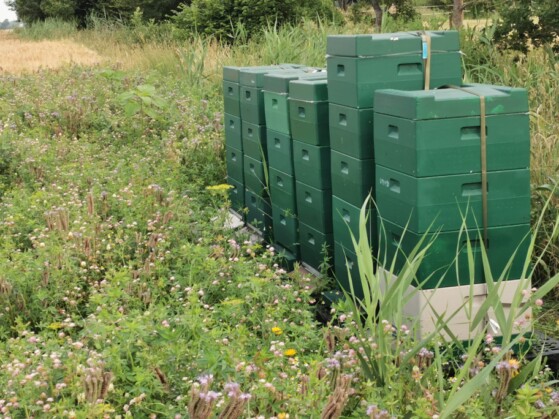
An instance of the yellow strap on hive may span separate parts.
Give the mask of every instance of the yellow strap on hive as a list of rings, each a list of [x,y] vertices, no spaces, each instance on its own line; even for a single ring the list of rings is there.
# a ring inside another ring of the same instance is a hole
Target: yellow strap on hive
[[[481,174],[482,198],[482,212],[483,234],[483,240],[486,250],[488,247],[488,220],[487,197],[488,192],[487,173],[487,146],[486,123],[486,101],[485,96],[466,88],[457,86],[450,85],[446,87],[460,90],[473,95],[479,97],[480,101],[480,130]]]

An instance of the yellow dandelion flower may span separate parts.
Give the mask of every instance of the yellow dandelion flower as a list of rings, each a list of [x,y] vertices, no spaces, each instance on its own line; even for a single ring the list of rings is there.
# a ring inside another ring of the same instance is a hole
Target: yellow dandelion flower
[[[510,366],[512,371],[511,374],[512,377],[516,377],[519,373],[520,364],[519,361],[513,358],[508,361],[509,366]]]
[[[271,332],[278,336],[282,334],[283,332],[283,330],[279,327],[275,326],[277,327],[272,327],[271,331],[273,331]]]
[[[520,364],[519,361],[513,358],[511,358],[508,362],[510,366],[514,369],[518,369],[520,368]]]
[[[277,416],[278,419],[287,419],[289,418],[289,414],[281,412]]]
[[[297,353],[298,352],[294,349],[288,349],[284,351],[284,355],[288,357],[294,357]]]

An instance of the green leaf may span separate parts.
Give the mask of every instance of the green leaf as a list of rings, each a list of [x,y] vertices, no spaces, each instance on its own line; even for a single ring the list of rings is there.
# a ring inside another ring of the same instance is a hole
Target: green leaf
[[[124,108],[126,116],[130,117],[136,114],[140,111],[141,107],[141,106],[138,102],[134,101],[130,101],[125,104]]]

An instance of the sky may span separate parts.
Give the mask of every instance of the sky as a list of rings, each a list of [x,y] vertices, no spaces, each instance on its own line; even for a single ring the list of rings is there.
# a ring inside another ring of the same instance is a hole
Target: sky
[[[5,0],[0,0],[0,22],[4,21],[6,19],[12,21],[17,19],[15,12],[11,11],[5,3]]]

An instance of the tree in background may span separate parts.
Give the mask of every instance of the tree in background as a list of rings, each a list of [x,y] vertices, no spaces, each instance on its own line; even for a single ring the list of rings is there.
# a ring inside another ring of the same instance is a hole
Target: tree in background
[[[28,23],[43,20],[47,17],[41,7],[41,0],[10,0],[6,2],[9,7],[16,12],[19,20]]]
[[[464,8],[465,10],[464,1],[462,0],[453,0],[453,5],[452,16],[451,20],[453,28],[459,29],[462,27],[464,18]]]
[[[326,19],[331,20],[335,18],[337,13],[331,0],[192,0],[190,5],[183,4],[179,8],[172,20],[177,27],[186,31],[211,36],[223,41],[235,42],[235,31],[239,24],[243,26],[245,34],[249,36],[256,35],[269,24],[280,25],[296,23],[303,18],[314,19]]]
[[[559,8],[556,0],[513,0],[499,3],[498,10],[501,17],[496,26],[494,36],[496,43],[502,48],[518,50],[525,52],[532,46],[550,45],[555,52],[559,52]]]
[[[163,20],[173,11],[177,9],[180,4],[186,2],[179,0],[8,0],[7,5],[18,14],[18,19],[26,23],[30,23],[43,20],[47,18],[56,18],[64,20],[75,20],[82,26],[84,25],[88,16],[94,14],[126,20],[129,19],[137,8],[141,10],[144,18],[159,21]]]

